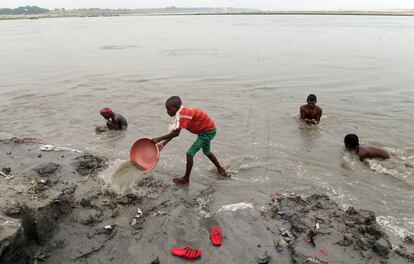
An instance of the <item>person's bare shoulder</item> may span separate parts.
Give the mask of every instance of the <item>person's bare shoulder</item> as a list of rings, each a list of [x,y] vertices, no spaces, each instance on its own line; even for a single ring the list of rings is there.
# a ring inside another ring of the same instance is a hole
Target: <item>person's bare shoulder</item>
[[[375,147],[364,146],[360,146],[358,151],[358,155],[361,161],[367,158],[376,158],[389,159],[390,157],[389,153],[387,152],[383,149]]]
[[[126,120],[122,115],[117,113],[115,116],[115,120],[123,122],[127,121]]]
[[[319,112],[323,111],[322,110],[322,108],[317,105],[315,105],[316,110]]]
[[[369,151],[367,147],[365,146],[361,146],[360,144],[357,154],[358,156],[361,161],[365,159],[365,158],[369,158]]]

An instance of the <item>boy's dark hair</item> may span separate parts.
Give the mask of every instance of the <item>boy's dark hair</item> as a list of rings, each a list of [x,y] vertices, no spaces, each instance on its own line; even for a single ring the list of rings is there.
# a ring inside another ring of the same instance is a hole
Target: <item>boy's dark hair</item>
[[[349,134],[345,136],[344,141],[345,145],[348,147],[352,148],[352,149],[356,148],[359,144],[359,139],[357,135],[355,134]]]
[[[182,102],[180,98],[181,97],[175,96],[171,96],[173,97],[168,98],[166,102],[166,105],[170,106],[181,107],[182,103]]]
[[[307,101],[312,101],[316,102],[317,100],[317,99],[316,95],[312,94],[310,94],[309,96],[308,94]]]

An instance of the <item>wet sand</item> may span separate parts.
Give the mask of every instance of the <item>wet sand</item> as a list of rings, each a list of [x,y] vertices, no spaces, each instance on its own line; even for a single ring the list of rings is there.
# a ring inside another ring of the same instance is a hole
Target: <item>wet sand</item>
[[[401,245],[392,245],[386,233],[377,223],[374,212],[352,208],[342,209],[326,195],[315,194],[305,198],[297,194],[267,193],[265,202],[254,199],[236,200],[240,198],[194,182],[184,187],[173,185],[169,176],[158,173],[141,174],[127,161],[112,161],[86,153],[67,150],[45,152],[38,149],[43,143],[37,139],[13,140],[1,140],[0,165],[11,178],[0,177],[2,197],[0,201],[0,263],[188,263],[171,255],[169,250],[174,246],[191,246],[203,250],[203,256],[196,263],[406,263],[414,260],[413,245],[408,242],[399,241]],[[222,226],[224,240],[221,247],[214,247],[209,240],[209,230],[216,225]]]

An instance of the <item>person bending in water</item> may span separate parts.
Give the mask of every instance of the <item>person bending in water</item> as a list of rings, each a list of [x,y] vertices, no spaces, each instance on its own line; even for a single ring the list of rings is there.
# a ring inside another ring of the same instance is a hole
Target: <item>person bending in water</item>
[[[316,105],[317,99],[315,95],[314,94],[310,94],[307,98],[307,104],[300,107],[300,116],[302,120],[308,124],[313,124],[315,125],[319,123],[321,118],[322,113],[322,109],[318,106]]]
[[[104,108],[100,110],[100,114],[107,120],[107,127],[111,130],[126,130],[128,125],[126,119],[121,115],[117,113],[113,112],[111,108]]]
[[[173,182],[177,184],[188,184],[190,179],[190,175],[193,165],[193,157],[201,148],[204,153],[217,168],[219,174],[223,176],[228,176],[226,170],[221,166],[216,157],[210,150],[210,145],[212,140],[216,134],[216,129],[215,124],[211,118],[207,114],[200,110],[195,108],[188,108],[183,106],[181,99],[177,96],[173,96],[166,101],[165,105],[169,116],[174,117],[169,128],[171,132],[164,136],[153,138],[152,141],[157,144],[160,150],[164,148],[166,144],[176,137],[179,136],[181,129],[186,129],[193,134],[197,134],[197,139],[187,151],[187,162],[185,175],[181,178],[173,178]]]
[[[388,153],[384,150],[380,148],[373,147],[362,145],[359,144],[359,139],[357,135],[355,134],[349,134],[345,136],[344,141],[345,146],[347,150],[356,152],[360,160],[362,161],[367,158],[376,158],[389,159],[390,157],[389,153]]]

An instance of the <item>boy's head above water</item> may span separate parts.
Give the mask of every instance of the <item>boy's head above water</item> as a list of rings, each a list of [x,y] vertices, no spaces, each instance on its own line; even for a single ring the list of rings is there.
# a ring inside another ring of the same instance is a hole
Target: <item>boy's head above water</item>
[[[348,150],[352,150],[359,146],[359,139],[357,135],[355,134],[349,134],[345,136],[344,141],[345,146]]]
[[[107,107],[104,108],[103,107],[100,111],[100,113],[105,119],[109,120],[108,119],[112,118],[114,114],[113,113],[112,109]]]
[[[307,101],[308,107],[313,108],[315,107],[317,100],[317,99],[316,95],[312,94],[310,94],[309,96],[308,94]]]
[[[181,98],[177,96],[173,96],[168,99],[167,100],[165,104],[167,111],[168,115],[171,116],[175,116],[176,113],[180,108],[182,104]]]

